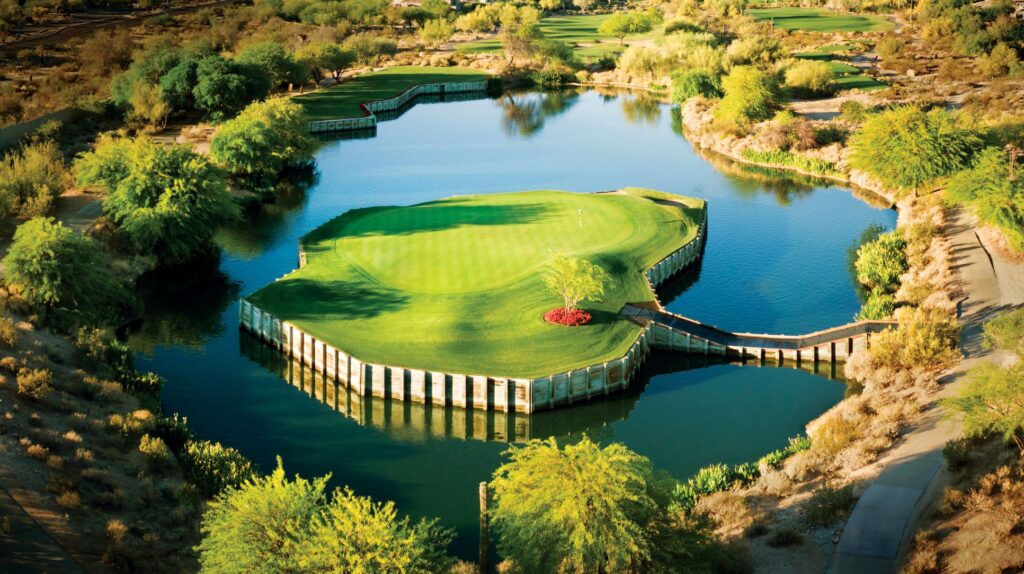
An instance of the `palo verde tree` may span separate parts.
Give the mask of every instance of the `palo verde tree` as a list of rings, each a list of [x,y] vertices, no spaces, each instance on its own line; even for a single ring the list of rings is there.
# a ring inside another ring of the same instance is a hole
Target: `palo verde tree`
[[[104,324],[120,319],[130,307],[131,298],[127,290],[117,281],[100,248],[93,239],[78,233],[51,218],[38,217],[18,226],[12,245],[3,260],[5,280],[19,288],[23,297],[38,310],[46,314],[51,323],[64,328],[69,328],[82,324]]]
[[[967,167],[983,143],[977,132],[960,114],[939,109],[927,111],[915,106],[902,106],[871,116],[850,139],[851,162],[853,166],[879,178],[883,183],[916,192],[921,186],[938,178],[952,174]]]
[[[544,276],[545,284],[563,299],[563,308],[569,311],[575,310],[581,302],[587,300],[598,301],[604,292],[604,285],[607,278],[606,274],[600,267],[582,259],[570,257],[566,255],[557,255],[549,263]]]
[[[649,13],[636,12],[624,13],[616,13],[611,15],[602,22],[598,29],[599,34],[605,36],[611,36],[619,39],[620,45],[623,44],[625,36],[632,34],[641,33],[650,31],[658,21],[658,17],[657,13],[653,11]]]
[[[776,79],[771,75],[753,66],[735,66],[722,81],[722,88],[724,96],[713,113],[717,121],[732,129],[771,118],[775,111],[779,106],[779,93]]]
[[[251,104],[233,119],[224,123],[212,138],[210,151],[213,159],[231,172],[242,176],[258,184],[270,184],[285,168],[311,160],[315,142],[306,132],[306,124],[301,106],[285,98],[274,98]]]
[[[444,550],[452,537],[451,531],[439,527],[435,521],[422,520],[414,524],[406,517],[399,517],[393,503],[377,503],[367,498],[356,496],[350,489],[335,490],[330,497],[325,493],[330,474],[310,481],[297,476],[292,481],[286,477],[280,458],[278,466],[269,476],[257,477],[224,492],[209,504],[202,523],[203,540],[197,548],[202,571],[210,573],[233,573],[326,572],[349,573],[399,572],[409,574],[429,574],[446,571],[452,564]]]
[[[179,264],[210,248],[213,236],[219,226],[237,216],[238,206],[227,191],[223,171],[208,159],[183,146],[161,146],[146,138],[108,138],[101,138],[94,151],[82,154],[74,164],[80,184],[101,186],[109,192],[103,203],[104,210],[118,226],[118,230],[135,252],[155,255],[162,264]]]
[[[957,174],[951,178],[945,193],[946,200],[951,203],[969,205],[981,220],[1000,229],[1015,249],[1024,252],[1024,176],[1011,160],[1011,155],[996,147],[989,147],[979,153],[972,167]]]

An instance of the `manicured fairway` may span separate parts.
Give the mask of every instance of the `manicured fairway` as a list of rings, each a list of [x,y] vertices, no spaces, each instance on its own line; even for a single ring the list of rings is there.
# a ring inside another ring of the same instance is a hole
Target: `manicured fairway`
[[[381,207],[350,211],[315,230],[303,239],[308,265],[248,297],[260,308],[365,361],[403,367],[495,376],[531,377],[554,373],[611,359],[625,352],[641,328],[617,315],[624,303],[653,300],[641,272],[695,237],[704,201],[632,188],[620,194],[586,194],[546,191],[456,197],[405,207]],[[582,305],[595,317],[590,325],[574,328],[545,324],[542,313],[559,305],[561,300],[543,285],[542,276],[546,261],[562,252],[599,263],[610,276],[603,302]],[[668,198],[677,203],[656,203],[646,197]]]
[[[541,19],[540,27],[545,38],[560,40],[573,45],[577,45],[576,51],[579,56],[600,56],[605,54],[621,52],[624,48],[617,39],[599,35],[597,31],[602,22],[610,16],[609,14],[592,15],[558,16]],[[460,44],[457,50],[468,52],[498,52],[503,48],[500,39],[495,38]],[[657,32],[630,35],[625,38],[626,43],[634,39],[648,36]],[[577,46],[584,43],[587,46]]]
[[[788,30],[799,30],[823,32],[865,32],[886,31],[892,29],[892,24],[885,18],[880,16],[837,13],[824,9],[816,8],[785,7],[777,8],[749,9],[746,14],[760,20],[771,20],[776,27]]]
[[[340,85],[295,97],[294,101],[304,106],[307,118],[311,120],[331,119],[362,116],[363,112],[359,104],[394,96],[417,84],[428,83],[477,81],[490,77],[485,73],[472,68],[450,67],[399,66],[362,75]]]
[[[885,88],[889,86],[862,72],[860,68],[840,60],[845,52],[853,50],[853,46],[843,45],[831,45],[818,48],[812,51],[795,54],[797,58],[812,60],[825,61],[836,74],[836,83],[840,90],[858,89],[871,91]]]

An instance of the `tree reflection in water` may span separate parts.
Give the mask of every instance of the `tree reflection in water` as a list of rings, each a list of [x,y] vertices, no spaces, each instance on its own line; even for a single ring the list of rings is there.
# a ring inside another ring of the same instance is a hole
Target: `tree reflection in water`
[[[290,214],[301,210],[307,203],[307,190],[318,183],[320,175],[313,163],[287,172],[282,180],[277,183],[273,201],[252,206],[244,217],[221,228],[216,237],[217,244],[228,254],[246,259],[256,258],[278,237]]]
[[[582,89],[569,89],[567,90],[553,90],[540,92],[532,91],[509,91],[501,95],[496,101],[503,111],[502,120],[502,126],[505,133],[510,136],[529,138],[537,134],[542,130],[547,119],[563,114],[578,102]]]

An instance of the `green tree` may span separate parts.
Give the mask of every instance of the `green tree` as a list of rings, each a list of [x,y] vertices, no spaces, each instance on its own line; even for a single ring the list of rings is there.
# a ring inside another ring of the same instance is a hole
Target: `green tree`
[[[644,13],[633,12],[631,13],[616,13],[611,15],[602,22],[598,28],[599,35],[614,37],[620,39],[620,46],[624,41],[624,37],[630,34],[646,32],[652,29],[655,22],[649,15]]]
[[[269,476],[253,478],[237,488],[227,490],[211,502],[203,518],[202,531],[204,537],[198,548],[202,572],[218,573],[251,572],[255,573],[300,572],[371,573],[390,572],[413,574],[429,574],[446,571],[452,562],[443,551],[452,538],[451,532],[438,527],[436,522],[424,520],[412,525],[407,517],[399,517],[393,503],[376,503],[368,498],[358,497],[348,489],[336,490],[330,498],[325,493],[329,475],[309,481],[297,476],[292,480],[287,479],[279,457],[277,469]]]
[[[604,285],[607,279],[607,275],[600,267],[585,260],[564,255],[556,255],[549,264],[544,276],[545,284],[554,292],[562,297],[565,309],[570,310],[576,309],[579,303],[585,300],[599,300],[604,292]]]
[[[64,328],[84,323],[106,324],[122,318],[131,301],[128,291],[117,281],[100,248],[91,238],[79,234],[51,218],[39,217],[28,221],[17,228],[12,245],[3,260],[5,280],[19,287],[24,298],[37,309],[48,313],[53,321]]]
[[[927,112],[915,106],[902,106],[871,116],[850,139],[851,165],[879,178],[884,184],[913,190],[940,177],[952,174],[968,166],[982,144],[978,131],[957,113],[936,109]]]
[[[364,65],[372,65],[378,62],[381,57],[394,55],[397,51],[397,46],[393,40],[379,36],[369,32],[363,32],[350,36],[345,40],[344,47],[351,52],[356,61]]]
[[[508,461],[496,470],[491,484],[494,494],[494,504],[491,512],[501,554],[512,560],[520,572],[620,572],[641,571],[652,555],[652,543],[648,528],[659,516],[659,506],[649,492],[653,482],[653,470],[648,460],[618,443],[602,448],[585,436],[579,443],[560,448],[553,438],[544,441],[534,440],[521,447],[511,447],[505,454]]]
[[[1019,308],[1012,311],[1004,312],[997,317],[985,323],[984,328],[985,341],[987,346],[1005,350],[1015,353],[1019,357],[1024,358],[1024,308]]]
[[[1013,169],[1008,155],[1000,148],[990,147],[979,153],[972,167],[957,174],[950,179],[945,194],[947,201],[954,204],[964,204],[970,206],[984,223],[995,226],[1001,230],[1014,248],[1024,252],[1024,179],[1019,168]]]
[[[285,86],[290,83],[298,83],[304,79],[302,67],[296,62],[295,57],[276,41],[264,41],[249,46],[242,50],[236,57],[236,61],[242,64],[258,67],[269,77],[271,85],[275,87]]]
[[[715,118],[729,127],[739,127],[771,118],[779,104],[779,99],[777,83],[774,77],[755,67],[749,66],[735,66],[722,81],[724,96],[715,110]]]
[[[540,29],[541,13],[536,9],[529,6],[517,7],[510,4],[503,4],[500,10],[499,19],[501,26],[500,35],[503,48],[511,66],[517,57],[530,57],[536,49],[536,44],[543,36]]]
[[[985,363],[970,370],[962,387],[956,397],[945,401],[946,406],[956,413],[961,414],[964,434],[970,437],[981,437],[993,433],[998,433],[1008,440],[1012,441],[1024,458],[1024,363],[1019,362],[1011,366],[1003,368],[990,363]]]
[[[115,77],[111,84],[111,92],[114,103],[122,107],[128,107],[133,89],[136,84],[147,84],[152,85],[160,82],[161,77],[177,65],[181,59],[180,50],[166,39],[159,39],[147,43],[144,48],[135,53],[132,59],[132,63],[126,71]]]
[[[266,101],[250,104],[235,118],[224,123],[215,134],[211,142],[211,157],[234,174],[244,175],[258,182],[269,183],[287,167],[303,163],[311,160],[316,141],[307,134],[302,106],[284,98],[272,98]]]
[[[828,62],[807,60],[800,60],[785,70],[785,85],[790,88],[799,96],[820,96],[832,94],[836,90],[835,73]]]
[[[431,13],[434,18],[447,18],[452,11],[452,7],[448,0],[423,0],[421,6],[423,9]]]
[[[546,11],[551,12],[559,10],[564,7],[564,0],[539,0],[538,4],[541,9]]]
[[[179,264],[210,248],[213,236],[219,226],[237,216],[238,206],[227,191],[223,172],[209,160],[184,146],[162,146],[146,138],[128,139],[102,139],[95,151],[85,153],[75,162],[79,183],[104,187],[108,193],[103,205],[105,213],[111,217],[132,248],[137,252],[155,254],[163,264]]]
[[[703,69],[691,69],[673,74],[671,98],[674,103],[682,104],[691,98],[699,95],[708,98],[717,98],[723,95],[720,76]]]
[[[266,97],[270,88],[270,79],[261,67],[242,64],[226,60],[216,54],[202,58],[196,65],[196,82],[192,92],[196,108],[205,112],[211,118],[217,121],[235,114],[249,103]]]
[[[172,109],[166,100],[160,85],[144,84],[136,84],[133,88],[129,102],[131,107],[131,116],[136,119],[158,128],[163,128]]]
[[[434,19],[425,22],[419,33],[420,40],[429,46],[439,46],[448,40],[452,35],[454,30],[452,26],[447,20],[439,19]]]

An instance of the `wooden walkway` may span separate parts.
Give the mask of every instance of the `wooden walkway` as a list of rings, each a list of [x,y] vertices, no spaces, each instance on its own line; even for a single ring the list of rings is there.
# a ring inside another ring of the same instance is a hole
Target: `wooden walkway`
[[[859,321],[804,335],[783,335],[735,333],[660,309],[652,309],[627,304],[619,313],[642,324],[651,326],[654,337],[653,346],[688,353],[714,354],[782,363],[786,361],[843,361],[856,350],[868,346],[871,335],[896,325],[896,321]]]

